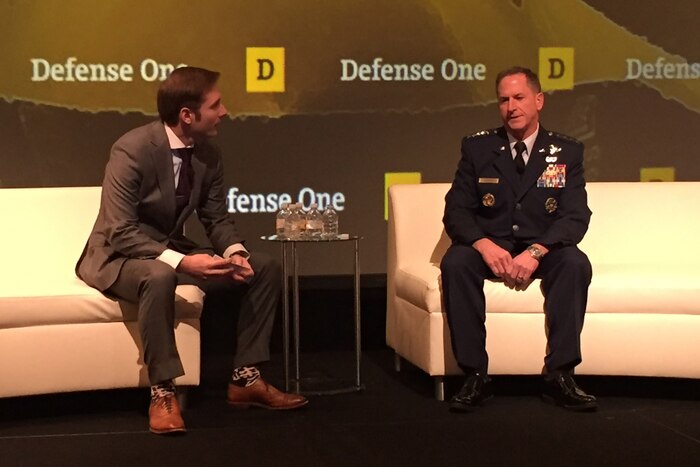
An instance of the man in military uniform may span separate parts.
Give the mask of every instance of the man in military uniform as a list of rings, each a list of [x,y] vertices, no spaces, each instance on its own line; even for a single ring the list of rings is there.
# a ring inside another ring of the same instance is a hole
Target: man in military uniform
[[[498,104],[504,127],[483,131],[462,140],[462,155],[453,184],[447,195],[443,223],[452,242],[441,263],[444,300],[456,360],[467,377],[463,386],[450,402],[451,411],[470,412],[492,395],[486,348],[484,280],[499,278],[509,288],[520,291],[526,289],[535,278],[541,279],[548,330],[548,353],[545,357],[545,379],[544,400],[571,410],[584,411],[597,409],[596,399],[579,388],[572,378],[573,369],[581,362],[580,340],[592,272],[589,260],[576,246],[582,239],[587,229],[591,213],[588,207],[583,170],[583,145],[574,139],[545,130],[539,123],[539,114],[545,102],[537,75],[527,68],[513,67],[498,74],[496,81]]]

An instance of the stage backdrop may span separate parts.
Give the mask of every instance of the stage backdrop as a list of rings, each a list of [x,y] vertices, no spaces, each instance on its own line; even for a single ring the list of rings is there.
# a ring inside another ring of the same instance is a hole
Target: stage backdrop
[[[340,0],[184,1],[0,0],[0,28],[4,35],[0,48],[0,187],[34,187],[100,185],[111,144],[127,130],[155,119],[155,95],[158,85],[174,67],[188,64],[222,71],[221,86],[231,116],[222,123],[217,141],[225,156],[228,207],[252,248],[278,254],[278,246],[263,244],[257,237],[271,233],[279,200],[334,202],[340,213],[340,231],[362,235],[362,273],[384,273],[386,257],[386,187],[395,182],[450,182],[454,176],[461,137],[500,125],[495,99],[494,78],[499,70],[518,63],[539,72],[546,94],[542,125],[585,142],[588,181],[638,181],[699,180],[700,89],[699,6],[697,0],[656,1],[622,0]],[[351,271],[351,251],[343,247],[304,248],[301,269],[303,274],[343,274]]]

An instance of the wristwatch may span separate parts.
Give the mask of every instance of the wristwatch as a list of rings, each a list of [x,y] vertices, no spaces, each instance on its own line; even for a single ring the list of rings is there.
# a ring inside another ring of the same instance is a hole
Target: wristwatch
[[[526,249],[534,259],[539,260],[537,261],[541,260],[544,255],[543,251],[538,247],[534,245],[530,245]]]

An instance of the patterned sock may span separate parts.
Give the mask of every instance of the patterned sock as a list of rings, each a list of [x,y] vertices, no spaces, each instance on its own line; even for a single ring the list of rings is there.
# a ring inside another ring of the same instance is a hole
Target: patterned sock
[[[154,400],[158,398],[163,397],[170,395],[175,395],[175,386],[171,379],[170,380],[151,386],[151,399]]]
[[[234,369],[231,380],[234,385],[241,387],[247,387],[255,383],[260,377],[260,373],[257,367],[253,366],[242,366]]]

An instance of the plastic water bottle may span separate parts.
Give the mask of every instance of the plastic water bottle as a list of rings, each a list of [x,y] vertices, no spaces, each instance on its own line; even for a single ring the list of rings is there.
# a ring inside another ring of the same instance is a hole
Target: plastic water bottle
[[[303,205],[300,203],[296,203],[299,215],[299,235],[296,239],[306,239],[306,213],[303,209]]]
[[[297,204],[293,204],[289,206],[290,212],[285,221],[284,228],[284,234],[286,239],[294,240],[298,240],[300,237],[300,225],[301,217],[299,212],[299,208]]]
[[[276,234],[279,239],[286,239],[285,226],[287,217],[291,214],[288,203],[282,203],[281,208],[276,216]]]
[[[306,237],[313,240],[317,240],[322,238],[323,227],[323,223],[322,214],[317,210],[318,205],[315,203],[311,204],[309,211],[306,214]]]
[[[330,203],[329,203],[324,210],[322,216],[323,224],[323,228],[322,237],[326,239],[333,239],[337,238],[338,234],[338,214]]]

